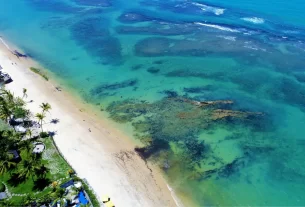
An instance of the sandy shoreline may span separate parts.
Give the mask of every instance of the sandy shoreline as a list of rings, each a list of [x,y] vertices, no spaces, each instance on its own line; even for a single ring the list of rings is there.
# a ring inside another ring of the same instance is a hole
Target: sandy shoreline
[[[159,170],[151,166],[149,166],[133,151],[134,145],[125,139],[123,134],[96,116],[88,110],[84,111],[79,109],[88,109],[86,105],[78,101],[64,91],[57,91],[55,81],[47,81],[30,71],[28,67],[37,65],[33,60],[22,58],[19,59],[11,53],[7,47],[11,47],[1,40],[0,43],[0,64],[5,72],[9,73],[13,80],[13,82],[5,86],[15,94],[22,97],[22,88],[28,89],[28,100],[33,100],[33,103],[28,103],[28,108],[34,113],[40,112],[39,105],[43,102],[48,102],[52,107],[51,113],[48,115],[44,125],[45,130],[56,132],[54,139],[60,150],[81,178],[85,178],[99,197],[105,194],[109,195],[117,206],[132,207],[140,207],[177,206],[166,183]],[[59,124],[49,124],[51,119],[59,119]]]

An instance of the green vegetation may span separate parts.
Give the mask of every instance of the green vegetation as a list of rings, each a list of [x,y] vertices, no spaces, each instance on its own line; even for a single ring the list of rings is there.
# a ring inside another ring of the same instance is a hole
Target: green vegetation
[[[51,105],[47,103],[42,103],[40,107],[42,111],[34,116],[26,109],[26,102],[22,99],[26,97],[27,90],[23,88],[23,98],[17,97],[7,90],[1,89],[0,94],[0,185],[0,192],[4,191],[6,187],[10,195],[8,199],[0,200],[0,206],[33,206],[33,203],[37,203],[37,205],[62,203],[66,200],[71,201],[65,197],[65,189],[60,188],[60,185],[68,181],[74,176],[74,172],[66,161],[59,152],[52,137],[48,133],[43,131],[43,126],[46,115],[51,109]],[[81,180],[80,180],[93,203],[94,207],[100,206],[98,201],[87,185]],[[38,130],[32,123],[31,117],[35,117],[39,123],[41,131],[39,135],[33,136],[33,131]],[[39,153],[33,153],[35,144],[40,144],[45,146],[44,152]],[[17,126],[25,128],[26,132],[17,132]],[[78,193],[78,189],[74,189],[71,193]]]
[[[94,207],[100,207],[100,204],[98,200],[95,195],[89,187],[85,181],[76,176],[73,176],[73,180],[76,181],[80,181],[82,183],[82,187],[87,193],[90,198],[91,202],[93,206]]]
[[[67,163],[63,157],[61,156],[57,150],[52,138],[48,138],[43,140],[46,148],[45,152],[48,156],[48,159],[53,161],[49,165],[50,169],[51,167],[51,172],[52,172],[55,178],[54,180],[56,180],[62,178],[67,178],[69,174],[68,172],[71,168]]]
[[[2,183],[0,183],[0,192],[4,192],[5,190],[6,189],[4,184]]]
[[[49,80],[48,76],[41,71],[42,70],[37,68],[31,67],[30,66],[30,70],[35,73],[39,75],[45,79],[47,82]]]

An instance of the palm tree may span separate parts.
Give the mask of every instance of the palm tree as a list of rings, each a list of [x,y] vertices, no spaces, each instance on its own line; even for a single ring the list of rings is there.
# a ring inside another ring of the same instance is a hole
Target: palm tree
[[[35,196],[31,193],[27,194],[22,200],[22,204],[26,206],[32,206],[32,205],[36,200]]]
[[[43,196],[39,198],[39,205],[38,206],[45,204],[47,204],[51,203],[52,200],[49,194],[47,194],[43,195]]]
[[[12,93],[9,91],[5,89],[1,89],[1,95],[3,95],[7,101],[12,103],[13,101],[14,103],[14,97],[13,93]]]
[[[0,163],[0,175],[2,175],[7,172],[9,172],[16,167],[16,163],[11,161],[7,158],[6,160],[1,160]]]
[[[33,131],[31,129],[27,129],[26,134],[29,138],[30,139],[31,139],[33,135]]]
[[[25,88],[23,88],[23,98],[27,98],[28,97],[27,93],[27,89]]]
[[[5,130],[0,132],[1,143],[1,147],[0,149],[2,149],[2,147],[6,147],[7,150],[11,149],[9,148],[14,148],[15,144],[16,144],[21,140],[21,136],[20,134],[15,132],[12,130]],[[6,150],[5,152],[7,152]]]
[[[30,177],[32,177],[32,180],[35,180],[33,179],[34,175],[34,171],[35,171],[37,166],[36,166],[28,160],[22,160],[22,164],[21,162],[22,167],[19,172],[19,176],[18,176],[19,178],[24,177],[27,179]]]
[[[15,97],[17,98],[14,98],[12,105],[13,103],[13,107],[24,107],[26,105],[25,101],[21,98],[19,97]]]
[[[41,109],[42,107],[42,113],[48,112],[52,109],[50,104],[48,103],[42,103],[40,106]]]
[[[61,188],[57,188],[52,190],[56,190],[54,192],[50,193],[50,197],[52,198],[53,202],[52,201],[52,206],[56,204],[56,203],[60,203],[62,207],[64,204],[64,196],[65,190]]]
[[[29,115],[28,110],[24,109],[25,103],[21,98],[17,97],[15,98],[13,94],[9,91],[4,89],[2,89],[0,93],[1,93],[0,100],[0,117],[8,122],[10,122],[12,117],[12,115],[20,115],[25,116]]]
[[[1,200],[1,204],[5,207],[6,207],[15,206],[13,205],[14,203],[13,199],[4,199],[6,200]]]
[[[37,119],[41,127],[43,133],[43,130],[42,123],[45,118],[46,117],[44,113],[37,113],[35,116]]]
[[[13,114],[15,119],[20,118],[24,121],[26,119],[30,116],[30,111],[22,107],[15,107],[13,111]]]
[[[32,154],[28,159],[23,159],[21,165],[21,169],[19,173],[19,177],[23,177],[27,178],[32,177],[33,182],[34,181],[34,177],[41,166],[41,161],[40,156],[36,154]]]
[[[35,173],[37,177],[42,178],[46,178],[46,176],[49,171],[49,169],[43,164],[42,164],[38,167],[40,168],[36,170]]]
[[[8,123],[10,120],[12,115],[12,111],[9,106],[8,102],[2,97],[0,97],[0,118],[4,120]]]
[[[33,148],[32,149],[33,145],[31,141],[32,140],[25,140],[19,143],[19,147],[22,149],[24,149],[28,152],[30,153],[30,152]]]

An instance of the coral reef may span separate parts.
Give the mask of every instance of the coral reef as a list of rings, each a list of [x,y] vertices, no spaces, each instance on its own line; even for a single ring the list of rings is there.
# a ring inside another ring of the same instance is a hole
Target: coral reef
[[[166,163],[166,170],[169,171],[177,165],[183,165],[182,169],[186,169],[196,173],[192,175],[199,179],[209,176],[227,176],[233,173],[235,168],[239,168],[246,158],[237,157],[233,160],[223,161],[224,158],[218,158],[213,149],[204,141],[199,139],[199,135],[205,131],[213,130],[218,126],[229,127],[233,130],[235,125],[239,125],[248,119],[254,122],[264,122],[264,113],[236,111],[228,109],[234,102],[230,100],[223,100],[199,102],[183,97],[176,95],[170,96],[153,103],[135,100],[126,100],[113,103],[106,109],[112,119],[118,122],[131,122],[134,128],[136,136],[144,145],[135,149],[144,159],[157,159],[162,166]],[[209,170],[206,171],[201,168],[202,165],[209,166]],[[244,122],[250,126],[252,122]]]
[[[90,93],[92,96],[96,96],[100,97],[103,96],[108,95],[111,93],[109,92],[116,93],[116,90],[122,89],[123,88],[132,87],[136,85],[138,81],[137,79],[130,79],[120,82],[113,83],[111,84],[103,83],[95,87],[96,88],[91,89]]]

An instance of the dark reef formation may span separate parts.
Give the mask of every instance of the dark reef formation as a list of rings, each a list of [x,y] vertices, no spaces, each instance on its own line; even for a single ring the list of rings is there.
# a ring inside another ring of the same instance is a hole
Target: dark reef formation
[[[138,70],[144,67],[144,65],[140,64],[138,64],[133,66],[132,65],[131,70],[134,71]]]
[[[193,34],[196,28],[193,24],[186,25],[174,24],[162,22],[163,23],[155,22],[147,26],[117,26],[116,28],[116,32],[120,34],[126,34],[124,35],[133,34],[137,34],[146,35],[150,34],[167,36],[176,35],[180,35]]]
[[[74,13],[81,11],[82,9],[78,7],[76,7],[63,1],[59,0],[51,0],[53,1],[45,0],[30,0],[32,1],[28,1],[28,2],[41,11],[47,11],[61,13],[63,14]]]
[[[227,140],[237,139],[244,150],[244,155],[235,158],[229,161],[224,161],[223,158],[219,157],[212,147],[203,140],[199,139],[199,135],[203,132],[208,131],[212,132],[218,127],[228,128],[232,130],[241,126],[251,129],[261,126],[257,122],[264,123],[266,117],[264,113],[256,112],[238,111],[230,109],[234,102],[230,100],[223,100],[199,102],[191,99],[179,96],[176,94],[173,96],[168,96],[154,103],[150,103],[145,101],[129,100],[114,102],[107,107],[107,111],[112,119],[121,123],[131,122],[135,132],[135,137],[140,140],[143,144],[134,150],[144,159],[157,160],[164,169],[169,172],[172,168],[174,169],[178,166],[189,171],[191,179],[199,180],[214,176],[229,176],[237,171],[244,166],[250,161],[254,151],[249,152],[249,141],[243,144],[244,140],[241,135],[234,138],[228,138]],[[266,152],[262,145],[262,153]],[[205,169],[200,167],[205,165]],[[209,170],[205,170],[208,165]],[[257,146],[258,150],[261,147]]]
[[[147,72],[154,74],[161,72],[160,71],[160,69],[159,68],[151,67],[147,69]]]
[[[237,41],[230,41],[218,35],[218,36],[212,31],[206,31],[202,28],[199,28],[194,25],[189,27],[184,27],[190,29],[190,31],[186,29],[179,30],[176,26],[169,25],[169,26],[164,25],[155,29],[152,26],[143,28],[141,27],[126,27],[118,28],[118,33],[140,33],[166,35],[174,35],[176,30],[181,32],[191,33],[196,31],[197,34],[191,38],[177,39],[166,37],[151,37],[143,39],[137,42],[135,46],[135,54],[139,56],[150,57],[173,56],[222,56],[231,57],[235,59],[239,62],[245,65],[256,65],[266,67],[270,67],[270,64],[280,72],[290,73],[293,72],[298,72],[304,67],[305,55],[305,51],[299,51],[299,53],[284,54],[279,50],[266,42],[255,40],[249,41],[244,37],[239,37]]]
[[[99,59],[100,62],[104,64],[119,65],[122,63],[121,44],[118,38],[117,38],[109,32],[107,25],[107,21],[101,18],[91,17],[93,18],[86,18],[79,21],[71,27],[71,32],[73,37],[78,44],[86,49],[86,51],[95,57]],[[90,38],[87,36],[90,35]]]
[[[136,79],[129,79],[131,80],[127,80],[120,82],[113,83],[111,84],[107,84],[103,83],[99,85],[92,89],[91,88],[90,94],[91,96],[98,97],[107,96],[116,94],[117,90],[124,88],[131,87],[135,86],[137,84],[138,80]]]

